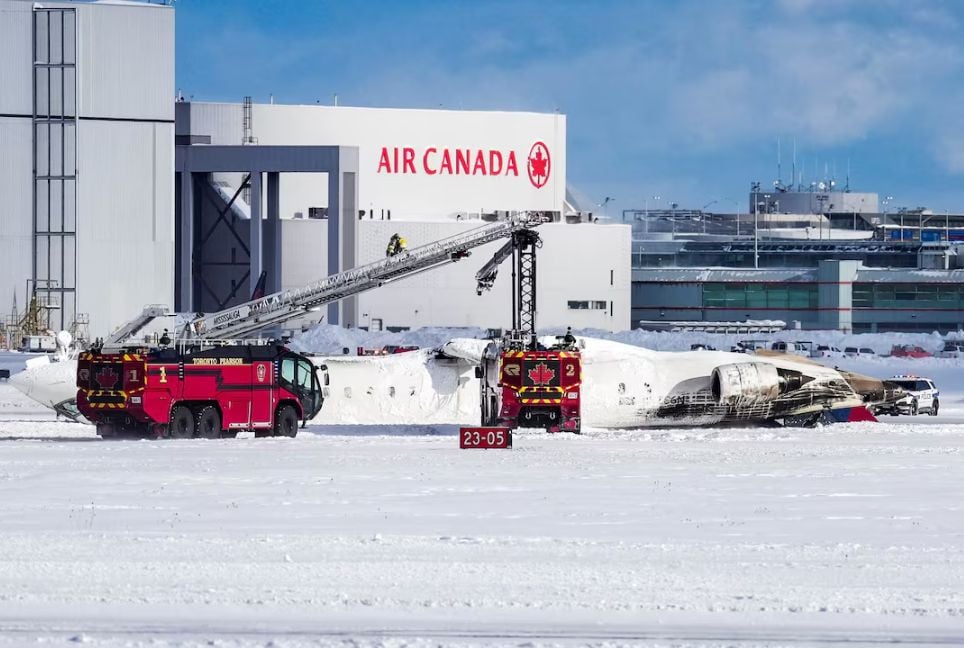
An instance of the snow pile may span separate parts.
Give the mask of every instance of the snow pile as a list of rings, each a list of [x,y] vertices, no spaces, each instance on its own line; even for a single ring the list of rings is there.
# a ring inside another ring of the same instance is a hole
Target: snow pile
[[[457,328],[431,327],[415,329],[400,332],[380,331],[368,331],[356,328],[348,329],[329,324],[320,324],[292,338],[289,348],[301,352],[328,355],[341,354],[347,347],[349,355],[355,355],[357,347],[378,348],[388,345],[416,346],[423,348],[436,348],[453,338],[480,338],[485,336],[486,331],[478,328]]]
[[[379,425],[472,423],[479,418],[479,383],[474,378],[474,364],[456,359],[436,359],[434,350],[425,350],[382,356],[338,356],[313,358],[314,362],[327,368],[329,381],[322,409],[312,422],[319,424],[375,424]]]

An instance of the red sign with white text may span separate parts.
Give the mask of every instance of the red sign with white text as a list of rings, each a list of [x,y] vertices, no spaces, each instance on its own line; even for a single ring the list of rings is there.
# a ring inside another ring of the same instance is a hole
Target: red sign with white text
[[[465,449],[470,449],[474,448],[483,449],[510,449],[512,446],[512,434],[510,428],[498,427],[464,427],[460,429],[460,448]]]

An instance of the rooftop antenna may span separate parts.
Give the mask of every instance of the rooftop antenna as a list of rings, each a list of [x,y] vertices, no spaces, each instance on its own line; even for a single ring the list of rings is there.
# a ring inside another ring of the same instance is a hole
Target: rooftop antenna
[[[781,158],[781,142],[780,138],[777,138],[777,159],[778,181],[778,186],[782,186],[782,181]]]
[[[793,140],[792,167],[792,173],[791,184],[796,181],[797,185],[797,190],[799,190],[799,186],[803,179],[797,179],[796,162],[796,140],[794,136]]]

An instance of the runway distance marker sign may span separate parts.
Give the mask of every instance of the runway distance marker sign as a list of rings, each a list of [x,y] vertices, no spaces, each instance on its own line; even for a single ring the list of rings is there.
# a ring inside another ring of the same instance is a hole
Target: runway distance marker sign
[[[461,427],[459,435],[461,449],[511,449],[512,445],[512,436],[511,429],[500,427]]]

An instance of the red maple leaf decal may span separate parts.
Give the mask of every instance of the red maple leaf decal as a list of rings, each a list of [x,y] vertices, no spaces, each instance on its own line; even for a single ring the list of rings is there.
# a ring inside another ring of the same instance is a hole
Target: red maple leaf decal
[[[95,374],[95,380],[101,388],[107,390],[112,389],[116,386],[118,375],[111,366],[102,369]]]
[[[528,371],[528,376],[533,383],[537,385],[546,385],[550,383],[555,376],[555,371],[547,366],[545,363],[540,363],[532,369]]]
[[[528,173],[530,181],[536,188],[541,188],[548,182],[551,165],[549,152],[547,146],[541,141],[535,143],[531,149],[527,160],[528,164]]]

